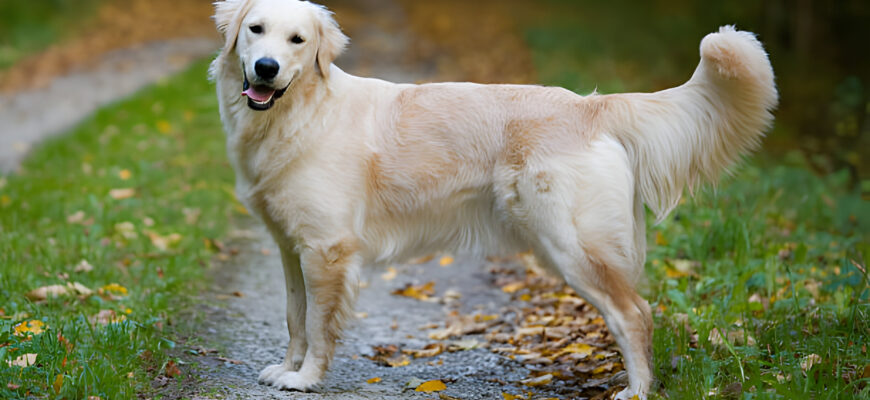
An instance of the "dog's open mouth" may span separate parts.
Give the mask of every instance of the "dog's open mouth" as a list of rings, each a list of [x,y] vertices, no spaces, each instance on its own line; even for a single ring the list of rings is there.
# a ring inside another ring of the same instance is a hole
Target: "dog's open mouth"
[[[283,96],[289,85],[282,89],[275,89],[266,85],[251,85],[246,76],[244,77],[243,88],[242,96],[247,96],[247,104],[252,110],[263,111],[270,109],[274,104],[276,100]]]

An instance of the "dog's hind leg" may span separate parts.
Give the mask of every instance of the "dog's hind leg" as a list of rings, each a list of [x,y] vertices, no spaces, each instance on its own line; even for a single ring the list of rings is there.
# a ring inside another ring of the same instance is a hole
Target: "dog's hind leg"
[[[652,379],[652,319],[648,303],[635,292],[635,284],[642,272],[644,260],[643,209],[634,191],[634,179],[625,149],[613,140],[602,138],[567,154],[550,154],[545,160],[536,160],[517,172],[504,191],[515,191],[515,196],[507,194],[505,204],[516,224],[529,241],[542,264],[561,275],[571,287],[601,312],[622,353],[630,382],[630,386],[618,395],[617,399],[646,398]]]
[[[299,257],[289,244],[280,245],[281,256],[286,284],[286,319],[290,340],[283,363],[266,367],[260,374],[259,382],[267,382],[286,371],[297,371],[301,366],[307,347],[307,343],[305,327],[306,305],[306,297],[305,284]]]
[[[338,241],[326,246],[306,247],[301,254],[301,269],[305,284],[306,311],[304,328],[306,332],[307,346],[301,365],[297,371],[286,368],[263,381],[281,389],[306,391],[318,384],[323,377],[333,356],[336,343],[341,335],[344,325],[352,314],[359,284],[359,273],[361,258],[354,241]]]

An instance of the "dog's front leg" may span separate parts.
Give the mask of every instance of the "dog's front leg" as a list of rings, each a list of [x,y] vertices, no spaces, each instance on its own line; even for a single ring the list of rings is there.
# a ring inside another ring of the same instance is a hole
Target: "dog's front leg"
[[[307,347],[307,342],[305,328],[306,306],[306,298],[305,283],[301,267],[299,255],[294,251],[290,245],[281,245],[281,255],[286,285],[286,318],[290,339],[285,358],[283,363],[266,367],[260,374],[259,379],[260,383],[271,383],[276,378],[287,371],[297,371],[301,366]]]
[[[352,314],[358,290],[361,259],[356,246],[350,241],[339,241],[327,246],[305,248],[301,255],[301,270],[304,277],[306,296],[305,325],[307,348],[300,368],[296,371],[285,368],[273,374],[264,382],[282,389],[307,391],[319,383],[326,371],[333,355],[336,343],[341,335],[344,324]],[[289,352],[288,356],[295,357]]]

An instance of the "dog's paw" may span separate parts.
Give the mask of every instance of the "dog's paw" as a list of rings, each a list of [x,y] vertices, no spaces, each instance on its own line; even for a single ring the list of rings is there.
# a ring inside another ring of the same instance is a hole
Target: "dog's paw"
[[[308,391],[318,384],[318,379],[312,378],[299,373],[299,372],[289,370],[284,364],[267,366],[260,374],[259,379],[260,384],[266,384],[277,388],[281,390],[287,390]]]
[[[285,372],[290,371],[285,364],[277,364],[268,366],[261,371],[258,379],[259,383],[264,384],[272,385],[276,378]]]
[[[629,388],[625,388],[625,389],[616,394],[613,398],[613,400],[646,400],[647,398],[645,394],[637,394],[634,389]]]

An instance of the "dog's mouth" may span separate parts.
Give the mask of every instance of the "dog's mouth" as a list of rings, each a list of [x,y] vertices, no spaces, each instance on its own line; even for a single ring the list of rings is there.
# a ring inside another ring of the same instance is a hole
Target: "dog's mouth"
[[[247,97],[247,103],[250,108],[257,111],[264,111],[269,109],[274,106],[276,100],[282,97],[289,87],[289,84],[282,89],[276,89],[267,85],[251,85],[245,73],[243,85],[243,91],[240,95]]]

